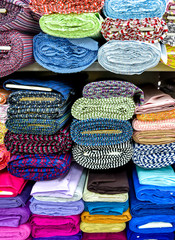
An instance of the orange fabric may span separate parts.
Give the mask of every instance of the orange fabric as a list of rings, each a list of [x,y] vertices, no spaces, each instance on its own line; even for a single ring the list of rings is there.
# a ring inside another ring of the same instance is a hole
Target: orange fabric
[[[153,113],[141,114],[137,114],[136,116],[138,120],[143,121],[154,121],[163,120],[175,118],[175,109],[168,111],[157,112]]]
[[[0,104],[5,104],[6,103],[10,93],[11,93],[11,92],[4,89],[1,89],[0,87]]]

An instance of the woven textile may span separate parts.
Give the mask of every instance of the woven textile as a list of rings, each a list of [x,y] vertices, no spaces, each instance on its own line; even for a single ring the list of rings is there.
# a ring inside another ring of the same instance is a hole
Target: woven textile
[[[75,13],[92,12],[96,12],[100,11],[104,4],[104,0],[97,0],[93,1],[85,0],[82,1],[78,0],[69,1],[59,0],[48,0],[50,1],[42,0],[31,0],[30,3],[30,7],[32,10],[33,11],[41,15],[55,13],[62,13],[64,14]]]
[[[138,19],[132,19],[126,20],[109,18],[108,16],[102,24],[102,29],[101,31],[103,36],[107,41],[112,40],[134,40],[138,41],[154,43],[162,41],[165,38],[168,31],[168,28],[164,20],[162,20],[158,17],[154,18],[145,18],[140,20]],[[144,29],[142,32],[142,28],[151,28],[151,30],[144,31]]]
[[[141,167],[146,168],[160,168],[168,166],[173,164],[174,162],[175,164],[175,151],[174,153],[175,142],[169,144],[155,145],[146,145],[135,143],[134,148],[134,153],[132,159],[135,164]]]
[[[121,231],[123,232],[113,233],[84,233],[83,236],[83,240],[109,240],[109,239],[112,240],[127,240],[125,231]]]
[[[95,147],[87,146],[83,146],[75,144],[72,149],[72,152],[74,160],[80,165],[89,169],[107,169],[119,167],[124,165],[128,163],[132,157],[133,153],[133,147],[129,141],[117,145],[105,146],[93,146]]]
[[[70,132],[73,141],[80,145],[91,146],[106,146],[110,145],[119,144],[128,141],[132,136],[133,130],[129,121],[125,121],[113,119],[87,119],[89,120],[77,121],[79,120],[74,120],[71,124]]]
[[[161,48],[159,43],[155,44],[145,43],[146,42],[133,41],[111,40],[103,45],[99,50],[98,53],[98,61],[101,66],[107,70],[114,73],[119,74],[131,75],[136,74],[140,74],[144,72],[146,70],[150,68],[154,67],[159,63],[161,55]]]
[[[124,20],[131,19],[137,19],[150,18],[157,17],[161,18],[165,11],[167,1],[165,0],[145,0],[141,1],[129,0],[125,1],[119,0],[106,0],[104,6],[103,10],[105,15],[108,17],[119,19],[126,19]]]
[[[0,144],[0,170],[4,169],[7,165],[7,164],[10,159],[10,152],[8,151],[7,150],[4,144]]]
[[[174,235],[173,231],[172,233],[146,233],[147,234],[143,233],[138,233],[131,231],[128,227],[127,232],[127,239],[129,240],[133,240],[137,239],[141,240],[150,239],[167,240],[174,240]]]
[[[4,138],[5,134],[7,131],[7,129],[4,123],[0,122],[0,144],[3,144],[4,142]]]
[[[78,14],[72,13],[70,14],[55,14],[45,15],[41,17],[39,22],[41,30],[46,33],[53,36],[57,37],[66,38],[73,38],[98,37],[100,36],[101,24],[103,20],[103,19],[99,13],[86,13]]]
[[[13,155],[10,160],[8,164],[8,171],[13,175],[18,177],[22,177],[24,179],[38,181],[55,179],[66,174],[69,171],[72,158],[70,153],[66,153],[65,155],[34,155]]]
[[[174,22],[175,19],[174,19],[170,17],[174,17],[175,15],[175,9],[172,9],[175,7],[175,3],[174,0],[170,0],[167,2],[166,11],[163,17],[167,22]]]
[[[83,232],[88,233],[110,233],[114,232],[117,233],[123,231],[126,227],[126,223],[112,223],[108,224],[104,223],[105,224],[100,223],[102,224],[94,223],[89,223],[81,222],[80,224],[80,228]]]
[[[79,72],[85,69],[91,65],[97,58],[98,50],[98,42],[94,40],[89,38],[79,39],[69,39],[61,38],[50,36],[46,34],[41,33],[34,37],[34,56],[36,61],[42,66],[47,69],[57,73],[70,73]]]
[[[104,81],[101,81],[89,83],[83,87],[83,97],[88,98],[94,99],[96,98],[100,99],[102,98],[121,97],[133,97],[134,101],[137,103],[142,104],[144,101],[144,96],[143,91],[132,83],[123,81],[108,80]]]
[[[117,97],[97,99],[90,99],[82,97],[82,98],[77,99],[74,103],[71,108],[71,113],[73,117],[79,120],[94,119],[101,118],[105,118],[123,120],[127,120],[131,119],[134,114],[135,108],[135,104],[132,98],[128,97]]]
[[[175,55],[174,54],[175,50],[175,46],[171,46],[167,44],[168,45],[164,45],[166,46],[167,56],[167,61],[166,65],[172,68],[175,68]],[[164,61],[163,63],[165,64]]]
[[[11,92],[4,89],[1,89],[0,87],[0,104],[4,105],[4,104],[8,102],[8,98]]]
[[[70,150],[72,145],[72,141],[70,136],[69,125],[67,125],[59,130],[59,131],[52,135],[48,135],[18,134],[8,131],[7,132],[4,140],[6,148],[13,154],[23,153],[28,154],[47,154],[45,155],[60,153],[65,153]]]
[[[33,53],[33,36],[31,35],[12,30],[13,31],[10,31],[0,32],[0,42],[1,46],[10,46],[12,50],[8,51],[0,51],[0,77],[6,76],[16,71],[22,67],[23,67],[34,62]]]
[[[5,104],[1,105],[0,103],[0,121],[1,123],[5,123],[7,119],[7,109],[9,108],[9,104]]]
[[[175,36],[173,36],[175,33],[175,23],[168,22],[167,24],[168,28],[168,34],[162,41],[163,44],[169,44],[167,45],[175,46]],[[172,36],[171,34],[172,32]]]
[[[171,109],[173,110],[158,112],[143,114],[137,114],[136,117],[138,120],[143,121],[159,121],[169,119],[175,118],[175,109]]]
[[[23,224],[17,227],[0,227],[0,237],[1,239],[12,240],[17,240],[15,239],[21,240],[28,239],[28,238],[30,235],[31,231],[31,227],[29,223],[25,223],[27,224]]]

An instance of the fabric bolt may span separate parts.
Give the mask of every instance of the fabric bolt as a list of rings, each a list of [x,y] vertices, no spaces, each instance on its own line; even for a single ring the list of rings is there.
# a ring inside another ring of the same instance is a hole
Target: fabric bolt
[[[38,154],[32,155],[13,155],[10,160],[8,164],[8,171],[13,175],[17,177],[22,177],[23,179],[36,181],[49,180],[55,179],[66,174],[69,171],[72,158],[71,153],[67,153],[63,155],[42,155]]]
[[[165,0],[144,0],[140,2],[141,1],[130,0],[126,1],[118,0],[106,0],[104,6],[103,11],[106,16],[116,19],[125,19],[123,20],[132,19],[137,19],[150,18],[157,17],[161,18],[164,13],[165,13],[167,1]]]
[[[2,104],[3,105],[8,103],[8,99],[11,92],[4,89],[0,88],[0,104]]]
[[[1,46],[10,46],[12,50],[6,51],[0,51],[0,77],[3,77],[8,75],[12,73],[25,66],[34,62],[33,53],[33,35],[28,34],[19,32],[19,31],[12,30],[10,31],[0,32],[0,40]]]
[[[76,120],[74,120],[71,124],[70,131],[72,139],[74,142],[80,145],[89,146],[105,146],[110,149],[112,148],[109,145],[119,144],[127,142],[132,137],[133,131],[133,130],[129,121],[118,120],[114,119],[110,119],[106,118],[107,119],[89,119],[80,121]],[[130,143],[126,143],[127,147]]]
[[[165,111],[157,112],[142,114],[137,114],[136,117],[138,120],[143,121],[159,121],[169,119],[175,118],[175,109],[171,109],[173,110]]]
[[[174,0],[170,0],[167,2],[166,11],[163,17],[167,22],[174,22],[174,19],[170,18],[173,17],[175,14],[175,13],[174,9],[173,9],[175,5]]]
[[[80,38],[91,37],[96,38],[100,37],[101,24],[103,20],[102,16],[97,12],[95,13],[82,13],[78,14],[74,13],[66,14],[61,14],[57,13],[57,14],[44,15],[40,18],[39,22],[41,30],[46,33],[52,36],[63,38]]]
[[[32,228],[32,237],[36,238],[43,237],[63,236],[71,236],[76,234],[79,233],[80,229],[79,225],[80,223],[80,215],[62,217],[60,216],[47,216],[37,215],[35,214],[31,216],[30,221]]]
[[[0,170],[4,169],[5,167],[6,169],[7,164],[10,159],[10,152],[8,151],[7,150],[4,144],[0,144]]]
[[[72,39],[60,38],[52,36],[42,33],[40,33],[34,37],[34,44],[33,51],[34,57],[37,63],[43,67],[53,72],[58,73],[72,73],[79,72],[89,67],[92,63],[96,61],[98,52],[98,42],[90,38],[76,39]]]
[[[175,56],[174,58],[175,47],[173,46],[171,46],[167,44],[165,45],[166,47],[167,57],[167,61],[166,65],[172,68],[175,68]],[[165,64],[164,61],[163,63]]]
[[[126,227],[126,223],[120,223],[110,224],[112,223],[108,224],[104,223],[104,224],[93,223],[89,223],[81,222],[80,224],[80,228],[83,232],[88,233],[113,233],[111,232],[117,233],[123,231]]]
[[[2,104],[4,105],[0,105],[0,114],[1,112],[0,118],[0,122],[4,124],[6,122],[7,118],[7,111],[9,107],[9,104]]]
[[[102,28],[101,32],[103,36],[107,41],[114,40],[133,40],[145,42],[156,43],[161,41],[166,37],[168,30],[168,28],[165,21],[157,17],[152,18],[136,19],[132,19],[126,20],[109,18],[108,16],[102,24]],[[148,28],[148,30],[143,30],[147,28]],[[151,30],[149,30],[150,27]]]
[[[7,127],[6,129],[5,123],[0,122],[0,144],[3,144],[4,142],[5,133],[7,132]]]
[[[83,236],[83,240],[110,240],[108,239],[113,240],[127,240],[125,231],[121,231],[123,232],[113,233],[84,233]]]
[[[168,31],[168,35],[166,36],[165,37],[162,41],[162,43],[166,45],[167,44],[171,46],[175,46],[175,34],[174,36],[175,32],[175,23],[173,22],[174,23],[168,22],[167,23]]]
[[[82,232],[80,232],[74,235],[68,236],[60,236],[48,237],[34,238],[32,239],[35,240],[81,240],[82,238]]]
[[[104,81],[92,82],[85,85],[83,89],[83,97],[92,99],[96,99],[116,97],[133,97],[134,101],[138,104],[142,104],[144,101],[144,94],[142,90],[132,83],[124,81],[108,80]]]
[[[28,239],[28,238],[30,235],[31,231],[31,227],[29,223],[25,223],[27,224],[23,224],[17,227],[0,227],[0,239],[13,240],[19,239],[17,240],[23,240]]]
[[[123,74],[127,75],[140,74],[147,70],[147,69],[155,67],[159,62],[160,61],[161,53],[161,47],[159,43],[155,44],[148,43],[137,41],[128,41],[116,40],[112,40],[108,42],[101,46],[98,52],[98,61],[101,66],[105,69],[111,72],[118,74]]]

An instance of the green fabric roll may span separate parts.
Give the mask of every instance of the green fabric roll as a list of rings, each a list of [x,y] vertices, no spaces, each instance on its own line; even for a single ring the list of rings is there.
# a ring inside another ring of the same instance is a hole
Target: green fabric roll
[[[103,20],[103,19],[99,13],[86,13],[78,14],[73,13],[69,14],[56,14],[44,15],[40,18],[39,22],[41,30],[44,32],[50,35],[58,37],[67,38],[79,38],[90,37],[97,38],[101,36],[101,24]]]
[[[134,114],[135,108],[135,104],[132,98],[126,97],[118,97],[99,99],[90,99],[82,97],[82,98],[77,99],[74,103],[71,109],[71,113],[73,117],[79,120],[93,119],[102,118],[114,119],[123,120],[127,120],[131,119]]]

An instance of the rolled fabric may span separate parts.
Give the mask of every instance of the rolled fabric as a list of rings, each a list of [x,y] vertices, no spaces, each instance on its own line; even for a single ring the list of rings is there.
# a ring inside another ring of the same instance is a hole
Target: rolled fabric
[[[21,240],[29,239],[28,238],[30,235],[31,231],[31,227],[29,223],[25,223],[27,224],[23,224],[17,227],[0,227],[0,239],[13,240],[17,240],[15,239]]]
[[[81,240],[82,238],[82,232],[78,232],[80,233],[74,235],[68,236],[59,236],[49,237],[33,238],[33,240]]]
[[[103,36],[107,41],[114,40],[133,40],[145,42],[156,43],[161,41],[166,37],[168,30],[168,28],[165,21],[157,17],[152,18],[136,19],[122,20],[124,19],[115,19],[107,17],[105,20],[102,24],[102,29],[101,31]],[[145,30],[143,29],[148,29],[149,30]]]
[[[128,141],[132,136],[133,132],[133,130],[129,121],[125,121],[113,119],[109,119],[107,118],[105,119],[89,119],[80,121],[76,120],[74,120],[71,124],[70,131],[72,139],[72,140],[78,144],[86,146],[106,146],[106,149],[111,147],[107,145],[111,145],[118,146],[113,144],[117,144],[124,143]],[[118,145],[119,149],[123,145]],[[129,145],[130,145],[129,142],[127,145],[130,149]]]
[[[140,74],[147,70],[147,69],[155,67],[159,62],[160,61],[161,53],[161,47],[159,43],[155,44],[153,44],[137,41],[129,41],[115,40],[111,40],[103,45],[99,50],[98,53],[98,61],[101,66],[107,70],[114,73],[119,74],[131,75],[136,74]],[[134,57],[137,55],[137,58]]]
[[[134,153],[132,159],[135,164],[143,168],[150,168],[148,169],[160,168],[168,166],[173,164],[174,162],[175,164],[175,154],[174,152],[175,142],[172,143],[159,145],[148,145],[135,143],[134,148]]]
[[[83,232],[88,233],[110,233],[115,232],[115,233],[123,231],[126,227],[126,223],[123,223],[107,224],[89,223],[81,222],[80,224],[80,228]]]
[[[69,171],[72,158],[71,154],[69,153],[64,154],[66,155],[41,155],[37,154],[33,155],[13,155],[8,163],[8,171],[13,175],[17,177],[21,177],[24,179],[37,181],[46,180],[50,180],[55,179],[66,174]]]
[[[80,215],[68,216],[64,217],[58,216],[45,216],[33,214],[30,219],[30,222],[32,226],[32,237],[36,238],[43,237],[63,236],[71,236],[76,234],[79,233],[80,229],[79,225],[80,223]]]
[[[136,117],[138,120],[143,121],[159,121],[169,119],[175,118],[175,109],[174,109],[167,111],[157,112],[142,114],[137,114]]]
[[[83,97],[93,99],[99,98],[98,99],[104,98],[119,97],[133,97],[134,101],[139,104],[142,104],[144,101],[144,94],[142,90],[132,83],[123,81],[109,80],[104,81],[92,82],[85,85],[83,89]]]
[[[80,38],[91,37],[96,38],[100,36],[101,24],[103,20],[102,16],[97,12],[95,13],[84,13],[78,14],[74,13],[66,14],[56,14],[44,15],[40,18],[39,22],[41,30],[46,33],[52,36],[63,38]]]
[[[9,104],[2,104],[4,105],[0,105],[0,114],[1,112],[0,118],[0,122],[4,124],[6,122],[7,118],[7,109],[9,108]]]
[[[6,129],[5,123],[0,122],[0,144],[4,144],[4,140],[5,134],[7,131],[7,127]]]
[[[175,19],[171,18],[175,16],[174,6],[175,6],[174,0],[170,0],[167,2],[166,11],[163,17],[167,22],[174,22]]]
[[[7,150],[4,144],[0,144],[0,170],[4,169],[5,167],[6,169],[7,164],[10,159],[10,152],[8,151]]]
[[[83,235],[83,239],[81,240],[109,240],[107,239],[114,240],[128,240],[126,239],[126,235],[125,231],[121,231],[123,232],[113,233],[84,233]]]
[[[100,118],[105,118],[123,120],[129,120],[134,114],[135,109],[135,105],[133,99],[129,97],[117,97],[97,99],[90,99],[82,97],[82,98],[77,99],[74,103],[71,108],[71,113],[73,117],[79,120],[95,119]]]
[[[161,18],[164,13],[166,9],[166,0],[145,0],[141,2],[139,0],[139,2],[132,0],[124,2],[121,0],[106,0],[104,6],[103,10],[105,15],[112,18],[121,19],[126,19],[124,20],[131,19],[137,19],[150,18],[157,17]],[[142,11],[139,10],[142,9]]]
[[[0,38],[1,46],[10,46],[11,49],[9,51],[7,50],[1,50],[0,71],[0,77],[3,77],[8,75],[12,73],[25,66],[34,62],[33,53],[33,35],[31,35],[13,30],[11,31],[0,32]]]
[[[165,37],[162,41],[162,42],[165,46],[167,44],[174,47],[175,45],[175,34],[174,36],[175,32],[175,23],[173,22],[174,23],[168,22],[167,25],[168,29],[168,33],[166,37],[165,35]]]
[[[131,220],[131,215],[129,209],[126,211],[122,213],[124,214],[120,215],[107,215],[109,216],[103,215],[90,215],[89,212],[83,212],[81,215],[81,220],[82,222],[91,223],[99,223],[97,224],[102,223],[103,224],[107,223],[105,224],[116,223],[120,223],[127,222]]]
[[[4,89],[1,89],[0,87],[0,104],[4,105],[6,102],[7,104],[8,98],[11,92]]]
[[[137,199],[141,201],[149,201],[156,204],[175,204],[175,187],[173,186],[163,186],[145,185],[141,185],[139,182],[137,173],[135,169],[133,171],[133,177],[134,187]]]
[[[34,37],[34,49],[33,51],[35,60],[43,67],[56,73],[72,73],[79,72],[89,67],[92,63],[96,61],[98,52],[98,42],[90,38],[76,39],[70,39],[54,37],[43,33],[40,33]],[[64,49],[63,47],[64,44]]]
[[[167,57],[167,61],[166,65],[172,68],[175,68],[175,55],[174,57],[175,47],[173,46],[169,46],[168,44],[164,46],[166,46]],[[163,63],[165,64],[164,61]]]

